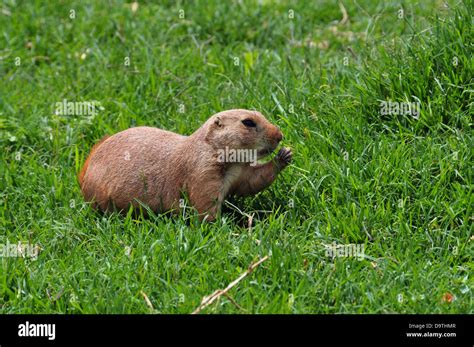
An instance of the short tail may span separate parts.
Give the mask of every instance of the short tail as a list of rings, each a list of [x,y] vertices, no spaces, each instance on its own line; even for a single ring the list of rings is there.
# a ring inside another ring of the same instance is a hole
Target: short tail
[[[97,143],[93,146],[88,157],[87,158],[80,172],[77,177],[80,185],[82,188],[83,182],[83,180],[89,164],[89,161],[94,152],[98,149],[101,144],[110,137],[106,135]]]

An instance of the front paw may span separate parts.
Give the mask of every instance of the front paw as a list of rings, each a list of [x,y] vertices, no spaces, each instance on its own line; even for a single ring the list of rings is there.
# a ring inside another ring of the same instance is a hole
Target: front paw
[[[280,170],[284,168],[290,164],[292,159],[292,154],[291,149],[284,147],[282,147],[279,151],[275,158],[275,162],[276,162]]]

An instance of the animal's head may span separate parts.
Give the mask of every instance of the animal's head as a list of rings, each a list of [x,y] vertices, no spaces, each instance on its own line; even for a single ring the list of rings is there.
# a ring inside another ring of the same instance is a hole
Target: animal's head
[[[234,109],[221,112],[214,115],[206,122],[207,128],[206,140],[216,149],[222,149],[226,148],[238,150],[243,149],[257,150],[258,158],[264,157],[274,151],[283,137],[282,132],[274,125],[267,120],[260,112],[256,111],[241,109]]]

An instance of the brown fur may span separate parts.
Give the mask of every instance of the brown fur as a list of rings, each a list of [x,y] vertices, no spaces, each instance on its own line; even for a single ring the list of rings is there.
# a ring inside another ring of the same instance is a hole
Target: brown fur
[[[156,212],[178,210],[179,202],[185,192],[190,202],[205,219],[212,220],[220,213],[221,205],[227,196],[232,195],[245,196],[255,194],[270,185],[281,170],[289,164],[292,155],[290,149],[282,148],[276,157],[267,163],[250,167],[249,163],[219,162],[217,153],[221,149],[256,149],[260,159],[274,150],[283,137],[280,130],[269,122],[259,112],[239,109],[221,112],[212,116],[195,132],[189,136],[184,136],[156,128],[146,127],[131,128],[104,139],[94,146],[79,176],[79,180],[85,200],[94,202],[94,206],[105,211],[112,209],[127,210],[131,205],[138,206],[140,201]],[[245,126],[241,121],[251,119],[256,123],[256,127]]]
[[[110,137],[111,136],[105,135],[100,141],[93,146],[88,157],[85,162],[80,172],[77,177],[78,177],[79,184],[82,186],[83,184],[83,179],[88,167],[90,159],[91,158],[93,154],[102,143]]]

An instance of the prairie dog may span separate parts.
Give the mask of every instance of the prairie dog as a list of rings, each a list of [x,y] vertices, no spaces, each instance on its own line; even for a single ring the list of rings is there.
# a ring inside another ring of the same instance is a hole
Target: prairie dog
[[[279,173],[291,162],[292,156],[291,150],[283,147],[272,160],[264,164],[257,164],[256,160],[268,155],[275,150],[283,136],[280,130],[272,124],[259,112],[242,109],[222,111],[210,117],[202,126],[189,136],[184,136],[171,132],[151,127],[137,127],[128,129],[103,139],[93,147],[78,177],[82,193],[86,201],[93,202],[93,206],[103,211],[115,209],[126,210],[132,205],[138,207],[140,202],[148,206],[156,213],[179,209],[179,201],[185,193],[192,205],[204,219],[211,221],[216,218],[226,197],[230,195],[245,196],[256,194],[270,185]]]

